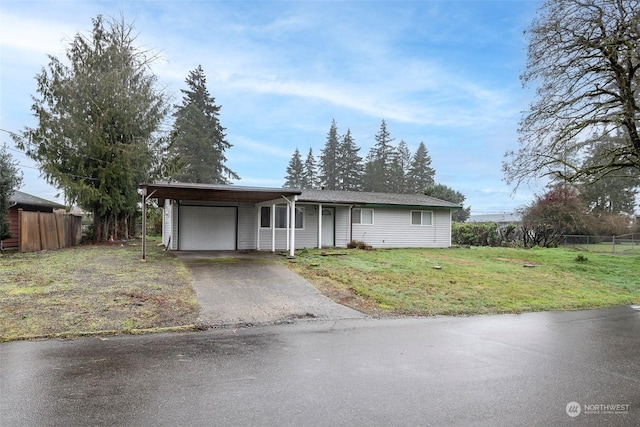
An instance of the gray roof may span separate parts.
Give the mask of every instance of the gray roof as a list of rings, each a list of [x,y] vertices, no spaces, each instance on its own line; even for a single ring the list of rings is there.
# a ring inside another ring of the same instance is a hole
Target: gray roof
[[[16,190],[9,198],[11,204],[36,206],[47,207],[58,209],[62,209],[66,207],[58,203],[54,202],[44,199]]]
[[[406,194],[327,190],[321,190],[286,188],[249,187],[233,185],[219,185],[173,182],[171,183],[146,183],[140,184],[140,188],[146,188],[149,196],[162,199],[190,200],[231,201],[240,201],[260,203],[276,200],[281,197],[297,196],[298,202],[345,204],[363,206],[383,206],[422,207],[452,209],[461,209],[460,205],[420,194]]]
[[[419,194],[409,194],[387,193],[349,191],[327,190],[302,190],[302,194],[296,199],[301,202],[311,202],[330,203],[351,204],[369,206],[399,206],[422,207],[458,209],[462,206],[450,202]]]

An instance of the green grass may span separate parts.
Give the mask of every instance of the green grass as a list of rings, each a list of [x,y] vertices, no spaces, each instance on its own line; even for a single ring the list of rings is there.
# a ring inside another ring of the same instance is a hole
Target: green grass
[[[290,268],[307,278],[326,294],[341,303],[372,314],[383,315],[464,315],[488,313],[515,313],[546,310],[572,310],[640,303],[640,271],[637,267],[638,257],[579,252],[567,249],[544,249],[474,248],[469,249],[406,249],[365,251],[357,250],[339,251],[346,255],[324,256],[318,250],[304,251],[295,259],[288,262]],[[586,260],[576,259],[581,254]]]
[[[55,251],[47,251],[32,253],[0,253],[0,341],[37,337],[82,335],[101,331],[130,332],[135,329],[162,328],[191,324],[196,320],[199,308],[192,287],[189,273],[179,260],[159,248],[156,241],[150,240],[147,246],[147,262],[142,262],[140,240],[124,244],[81,246]]]

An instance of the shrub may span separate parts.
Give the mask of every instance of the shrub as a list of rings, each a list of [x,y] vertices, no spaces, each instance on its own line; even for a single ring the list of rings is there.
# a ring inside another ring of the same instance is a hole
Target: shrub
[[[364,250],[368,250],[372,248],[363,241],[360,241],[352,240],[347,244],[347,248],[351,249],[355,249],[355,248]]]

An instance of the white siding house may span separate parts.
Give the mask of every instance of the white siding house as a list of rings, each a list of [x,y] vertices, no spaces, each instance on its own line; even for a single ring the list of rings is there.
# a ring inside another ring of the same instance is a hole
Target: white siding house
[[[141,184],[148,197],[158,198],[164,209],[162,243],[170,250],[259,250],[274,251],[326,247],[346,247],[351,240],[361,241],[375,248],[399,248],[414,247],[437,248],[451,246],[451,212],[461,206],[422,195],[374,193],[321,190],[303,190],[173,183],[169,184]]]

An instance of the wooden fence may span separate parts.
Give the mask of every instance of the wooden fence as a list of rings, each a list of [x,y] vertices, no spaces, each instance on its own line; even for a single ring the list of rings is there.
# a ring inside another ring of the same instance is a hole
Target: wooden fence
[[[19,250],[22,252],[32,252],[44,250],[53,250],[76,245],[80,243],[82,236],[82,231],[81,216],[66,214],[35,212],[24,211],[19,210],[19,222],[20,226],[19,237]]]

